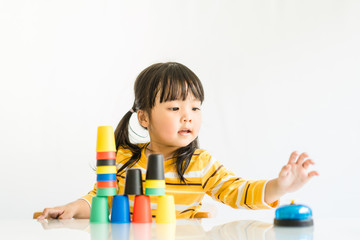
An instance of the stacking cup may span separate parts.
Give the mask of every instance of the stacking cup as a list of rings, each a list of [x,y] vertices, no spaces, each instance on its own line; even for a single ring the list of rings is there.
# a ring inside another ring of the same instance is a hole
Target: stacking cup
[[[113,131],[113,128],[110,126],[99,126],[98,129],[97,136],[97,140],[96,151],[99,152],[116,152],[115,139]]]
[[[175,223],[176,219],[176,213],[175,208],[174,199],[173,195],[165,195],[163,196],[159,196],[158,199],[156,215],[156,223]]]
[[[150,201],[150,197],[145,195],[137,195],[136,197],[135,195],[133,210],[133,215],[132,222],[135,223],[152,223],[152,217]]]
[[[139,169],[128,169],[126,175],[125,184],[124,195],[143,195],[142,175],[141,170]]]
[[[147,181],[148,179],[159,180],[165,180],[164,171],[164,158],[162,154],[150,154],[148,158],[147,168],[146,177]]]
[[[105,197],[94,196],[92,199],[92,203],[90,215],[90,223],[108,223],[109,221],[109,214],[108,203],[108,199],[109,198]]]
[[[116,195],[116,184],[117,186],[116,175],[117,171],[116,166],[116,150],[115,139],[112,126],[98,126],[97,136],[96,151],[97,165],[96,172],[98,176],[97,179],[97,196],[107,197],[108,196],[112,196]]]
[[[122,195],[115,195],[113,198],[112,212],[111,217],[111,223],[129,223],[131,222],[130,218],[130,214],[129,201],[128,196]]]
[[[145,185],[146,187],[145,194],[147,195],[151,195],[160,196],[165,195],[165,184],[164,163],[164,159],[162,154],[150,154],[148,158],[146,177]]]

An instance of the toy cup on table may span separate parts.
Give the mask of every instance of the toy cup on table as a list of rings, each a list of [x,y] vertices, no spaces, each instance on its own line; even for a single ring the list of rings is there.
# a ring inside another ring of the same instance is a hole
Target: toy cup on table
[[[134,200],[133,215],[132,222],[135,223],[152,223],[152,217],[151,208],[150,197],[145,195],[137,195]]]
[[[149,196],[143,195],[142,174],[140,169],[129,169],[126,174],[124,194],[129,195],[135,195],[134,201],[132,222],[137,223],[152,223],[152,218],[150,200]]]
[[[128,196],[124,195],[117,195],[113,197],[113,204],[111,218],[111,222],[114,223],[129,223],[131,222],[130,218],[129,201]]]
[[[118,195],[114,196],[113,201],[113,205],[111,221],[113,223],[129,223],[131,222],[130,217],[129,200],[127,195],[141,195],[143,194],[142,187],[142,181],[141,170],[139,169],[128,169],[126,173],[125,184],[124,195]]]
[[[116,155],[116,150],[115,139],[112,126],[99,126],[97,133],[97,143],[96,147],[97,157],[97,167],[96,171],[98,175],[97,182],[97,196],[104,196],[102,197],[112,196],[116,195],[116,187],[117,183],[116,178],[116,174],[117,172],[115,163]]]
[[[108,197],[116,195],[116,188],[117,184],[116,177],[116,168],[115,163],[116,155],[115,136],[114,138],[113,128],[110,126],[99,126],[97,133],[97,143],[96,148],[97,170],[96,168],[97,176],[97,195],[92,199],[92,203],[90,215],[90,222],[95,223],[104,223],[109,222]]]
[[[109,222],[109,216],[108,201],[107,197],[102,197],[94,196],[92,199],[92,203],[90,215],[90,223],[105,223]]]
[[[171,195],[166,195],[162,196],[159,196],[158,199],[157,208],[156,219],[156,223],[175,223],[176,219],[176,214],[174,201],[174,197]]]

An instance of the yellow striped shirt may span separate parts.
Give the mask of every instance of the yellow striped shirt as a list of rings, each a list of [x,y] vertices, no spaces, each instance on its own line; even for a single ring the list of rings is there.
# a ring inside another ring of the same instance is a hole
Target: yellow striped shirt
[[[201,209],[201,201],[206,193],[216,200],[234,208],[257,209],[264,209],[278,206],[278,201],[269,205],[264,202],[264,193],[267,180],[250,181],[237,177],[222,165],[206,151],[198,148],[193,155],[190,163],[184,175],[187,180],[185,184],[180,181],[176,172],[175,159],[166,160],[164,163],[165,171],[165,181],[166,185],[165,192],[174,196],[177,218],[192,218]],[[141,144],[142,150],[140,160],[131,168],[137,168],[142,171],[143,181],[143,187],[145,191],[145,182],[147,159],[145,155],[145,146],[148,144]],[[131,158],[132,154],[128,149],[119,148],[117,154],[116,165],[117,171],[127,161]],[[125,174],[117,176],[118,184],[117,194],[124,194]],[[91,205],[92,197],[96,195],[96,183],[94,189],[81,198],[85,200]],[[153,217],[156,213],[157,196],[150,196]],[[129,196],[130,206],[130,211],[132,211],[134,196]],[[108,196],[110,209],[112,204],[112,198]]]

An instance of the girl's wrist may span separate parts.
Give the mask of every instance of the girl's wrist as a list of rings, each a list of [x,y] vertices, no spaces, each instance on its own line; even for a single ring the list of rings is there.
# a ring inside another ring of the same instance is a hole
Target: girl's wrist
[[[90,216],[90,207],[86,201],[81,199],[79,199],[71,203],[69,203],[69,206],[73,212],[73,217],[76,218],[89,218]]]
[[[274,183],[275,187],[275,190],[273,190],[277,192],[275,193],[280,196],[280,197],[286,194],[287,193],[286,189],[283,188],[279,181],[279,178],[275,178],[274,180],[275,184]]]
[[[274,178],[276,179],[269,180],[266,186],[265,190],[265,194],[264,199],[267,204],[270,204],[278,200],[284,195],[287,193],[281,186],[279,183],[279,179],[278,178]]]

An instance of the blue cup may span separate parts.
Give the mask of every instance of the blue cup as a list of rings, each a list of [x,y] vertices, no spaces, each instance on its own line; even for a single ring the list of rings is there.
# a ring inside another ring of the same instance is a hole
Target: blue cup
[[[124,195],[115,195],[113,198],[112,210],[111,217],[111,223],[129,223],[131,222],[130,217],[130,212],[129,201],[128,196]]]

